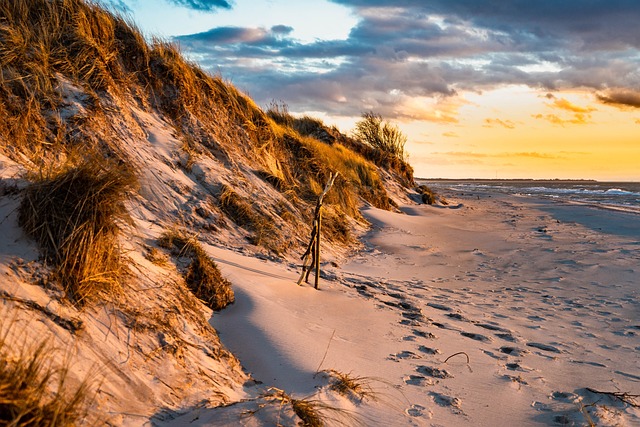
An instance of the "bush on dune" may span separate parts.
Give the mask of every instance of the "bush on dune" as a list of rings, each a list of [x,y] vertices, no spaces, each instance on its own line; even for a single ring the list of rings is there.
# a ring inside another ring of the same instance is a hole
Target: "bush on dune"
[[[209,257],[194,236],[189,236],[183,232],[173,230],[163,234],[160,238],[158,244],[162,247],[169,250],[175,257],[185,257],[189,258],[189,264],[183,272],[185,282],[194,295],[204,302],[207,306],[216,311],[224,308],[236,300],[230,282],[223,277],[214,261]]]
[[[19,210],[19,224],[40,246],[46,262],[54,267],[54,278],[62,285],[67,295],[80,305],[95,298],[101,293],[119,291],[119,282],[125,270],[125,266],[118,241],[121,226],[130,220],[124,202],[137,185],[136,177],[126,166],[97,154],[82,160],[78,165],[68,164],[34,178],[34,182],[26,189]]]

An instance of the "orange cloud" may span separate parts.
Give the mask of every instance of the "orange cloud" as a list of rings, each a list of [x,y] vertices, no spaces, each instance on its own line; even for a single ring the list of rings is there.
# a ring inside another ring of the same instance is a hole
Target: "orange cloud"
[[[543,159],[565,159],[565,157],[556,155],[555,154],[534,152],[505,152],[493,154],[482,153],[472,152],[442,152],[440,153],[433,153],[433,154],[451,157],[482,158],[506,158],[521,157]]]
[[[487,118],[486,120],[485,118],[485,123],[484,127],[492,127],[496,125],[501,126],[508,129],[514,129],[515,127],[515,123],[510,120],[503,121],[503,120],[497,118],[495,119]]]
[[[457,133],[453,132],[446,132],[442,134],[442,136],[450,138],[457,138],[460,136]]]
[[[562,126],[569,124],[576,125],[582,125],[591,123],[590,120],[591,116],[588,114],[579,113],[575,113],[572,119],[564,119],[554,114],[550,114],[544,115],[540,114],[532,115],[533,118],[549,121],[550,123]]]
[[[589,113],[594,111],[597,109],[590,107],[581,107],[563,98],[554,100],[553,104],[549,104],[551,107],[568,111],[575,113]]]

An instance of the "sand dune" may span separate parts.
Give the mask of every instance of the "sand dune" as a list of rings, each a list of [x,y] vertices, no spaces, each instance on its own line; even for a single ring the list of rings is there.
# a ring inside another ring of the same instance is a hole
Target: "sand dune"
[[[640,394],[640,303],[639,292],[640,228],[636,216],[579,206],[506,195],[450,195],[458,209],[420,205],[404,205],[402,214],[367,208],[362,212],[373,225],[364,237],[365,247],[345,260],[326,254],[320,291],[295,285],[298,265],[261,260],[218,248],[207,248],[236,287],[237,304],[210,319],[224,342],[260,384],[248,387],[255,396],[275,386],[296,398],[318,400],[342,409],[343,413],[324,412],[338,424],[359,420],[366,425],[499,425],[640,425],[640,409],[611,396],[587,390]],[[331,393],[326,376],[313,374],[329,368],[367,379],[379,398],[358,402]],[[216,410],[202,409],[173,421],[193,425],[221,425],[248,409],[255,401]],[[242,418],[244,425],[270,424],[275,416],[286,424],[286,412],[262,409],[257,405],[252,416]]]

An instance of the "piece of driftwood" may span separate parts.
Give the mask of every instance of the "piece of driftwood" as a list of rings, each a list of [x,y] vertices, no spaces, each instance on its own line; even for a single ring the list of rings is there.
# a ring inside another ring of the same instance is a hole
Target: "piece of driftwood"
[[[333,185],[339,173],[330,173],[329,178],[322,192],[317,201],[314,216],[310,241],[306,251],[301,258],[303,261],[302,272],[297,284],[300,285],[304,279],[307,284],[311,270],[315,268],[315,289],[318,289],[320,274],[320,243],[323,199],[326,195]]]
[[[626,392],[618,392],[602,391],[596,390],[588,387],[585,389],[592,393],[597,394],[601,394],[610,396],[619,400],[624,403],[636,408],[640,408],[640,404],[636,400],[640,398],[640,395],[631,394]]]

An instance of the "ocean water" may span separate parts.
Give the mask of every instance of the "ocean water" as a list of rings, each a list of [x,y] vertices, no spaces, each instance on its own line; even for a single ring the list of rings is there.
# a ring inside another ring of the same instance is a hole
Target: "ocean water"
[[[506,194],[547,198],[570,202],[593,205],[599,207],[626,211],[640,214],[640,182],[611,182],[589,181],[571,181],[553,180],[549,181],[531,180],[417,180],[437,190],[444,190],[462,192],[494,192]]]

